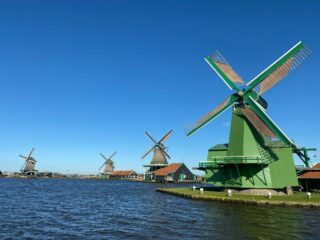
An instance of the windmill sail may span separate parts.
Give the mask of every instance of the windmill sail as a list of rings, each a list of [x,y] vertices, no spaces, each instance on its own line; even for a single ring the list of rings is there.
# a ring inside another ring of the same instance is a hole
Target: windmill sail
[[[264,136],[271,137],[276,137],[276,136],[272,130],[262,121],[252,109],[247,107],[248,108],[240,108],[240,110],[245,116],[249,121],[255,128],[258,132]]]
[[[250,91],[253,88],[259,86],[259,94],[262,94],[271,88],[281,80],[285,77],[299,65],[304,61],[311,52],[301,41],[293,47],[267,68],[248,83],[248,87],[246,91]]]
[[[232,94],[230,97],[229,97],[223,102],[219,105],[213,110],[208,113],[196,123],[196,124],[187,134],[187,136],[189,136],[207,124],[221,114],[226,110],[232,106],[235,102],[236,100]]]
[[[265,146],[274,147],[283,147],[285,146],[281,140],[266,123],[249,107],[241,107],[239,109],[246,118],[252,125],[256,130],[262,137],[264,141]]]
[[[253,110],[259,117],[272,131],[281,141],[285,146],[291,146],[295,148],[296,147],[292,140],[281,130],[259,104],[250,96],[249,97],[247,101],[247,102]]]
[[[244,82],[239,76],[231,67],[228,63],[218,51],[215,52],[215,53],[210,56],[205,58],[206,61],[213,69],[218,75],[225,83],[230,89],[238,90],[237,86],[235,84],[237,83],[244,84]]]
[[[272,87],[287,75],[292,68],[294,59],[292,56],[291,58],[287,60],[287,61],[271,74],[259,85],[260,89],[259,90],[259,94],[262,94],[268,90]]]
[[[160,140],[159,143],[163,143],[162,144],[168,140],[171,135],[171,134],[173,130],[171,130],[163,136]]]

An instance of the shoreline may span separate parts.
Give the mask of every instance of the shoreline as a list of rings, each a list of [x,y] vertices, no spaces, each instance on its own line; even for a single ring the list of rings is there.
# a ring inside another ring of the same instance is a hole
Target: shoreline
[[[222,195],[218,194],[215,196],[209,196],[205,194],[201,195],[198,190],[196,192],[189,189],[191,193],[185,192],[181,192],[181,190],[186,190],[186,188],[173,188],[169,188],[165,189],[157,188],[156,191],[162,193],[184,198],[201,201],[213,201],[225,203],[247,204],[247,205],[270,206],[288,207],[309,208],[320,208],[320,201],[316,202],[312,201],[308,202],[292,201],[288,199],[286,200],[276,200],[246,199],[241,199],[237,194],[231,197],[227,197],[226,194]],[[253,197],[255,196],[249,195],[244,195],[244,197]]]

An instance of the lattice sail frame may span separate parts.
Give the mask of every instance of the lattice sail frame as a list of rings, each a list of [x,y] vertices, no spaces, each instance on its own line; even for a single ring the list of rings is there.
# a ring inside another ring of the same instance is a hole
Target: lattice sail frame
[[[233,70],[231,66],[225,59],[219,51],[214,52],[212,55],[208,57],[214,61],[214,62],[221,70],[231,81],[235,83],[239,83],[244,84],[244,82],[240,76]]]
[[[261,136],[263,138],[265,146],[273,148],[277,148],[286,147],[286,146],[280,139],[272,130],[272,129],[268,127],[258,115],[248,106],[238,107],[240,111],[253,126]]]
[[[259,95],[263,94],[265,92],[271,88],[281,80],[285,78],[288,74],[294,70],[311,54],[311,50],[300,42],[293,47],[284,54],[277,60],[248,83],[247,84],[249,90],[255,88]]]

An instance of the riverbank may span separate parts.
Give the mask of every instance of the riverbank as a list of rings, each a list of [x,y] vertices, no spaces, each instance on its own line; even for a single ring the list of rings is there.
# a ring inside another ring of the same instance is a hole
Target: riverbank
[[[194,190],[190,188],[167,188],[163,189],[158,188],[156,191],[180,197],[192,199],[197,200],[212,201],[216,201],[228,203],[234,203],[256,205],[281,206],[285,207],[288,206],[297,207],[320,208],[320,193],[312,193],[311,198],[309,200],[305,192],[294,193],[293,195],[281,196],[272,196],[270,200],[266,196],[248,195],[238,194],[234,194],[230,197],[227,196],[225,192],[209,191],[204,191],[202,195],[198,189]]]

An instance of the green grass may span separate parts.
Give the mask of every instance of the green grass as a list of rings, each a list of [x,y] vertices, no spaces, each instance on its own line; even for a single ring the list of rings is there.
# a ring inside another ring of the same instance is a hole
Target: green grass
[[[288,195],[282,196],[272,196],[271,200],[270,198],[269,200],[266,196],[248,195],[238,194],[232,193],[232,197],[227,197],[227,194],[224,192],[220,192],[209,190],[204,190],[203,196],[202,193],[201,195],[198,188],[194,191],[190,188],[168,188],[164,191],[171,193],[183,194],[188,196],[197,198],[198,196],[201,197],[205,197],[205,198],[210,200],[210,198],[219,199],[227,199],[225,198],[236,200],[249,200],[260,201],[277,202],[300,203],[313,203],[320,204],[320,193],[312,193],[311,198],[312,199],[308,199],[306,193],[304,192],[295,193],[292,195],[286,196]]]

